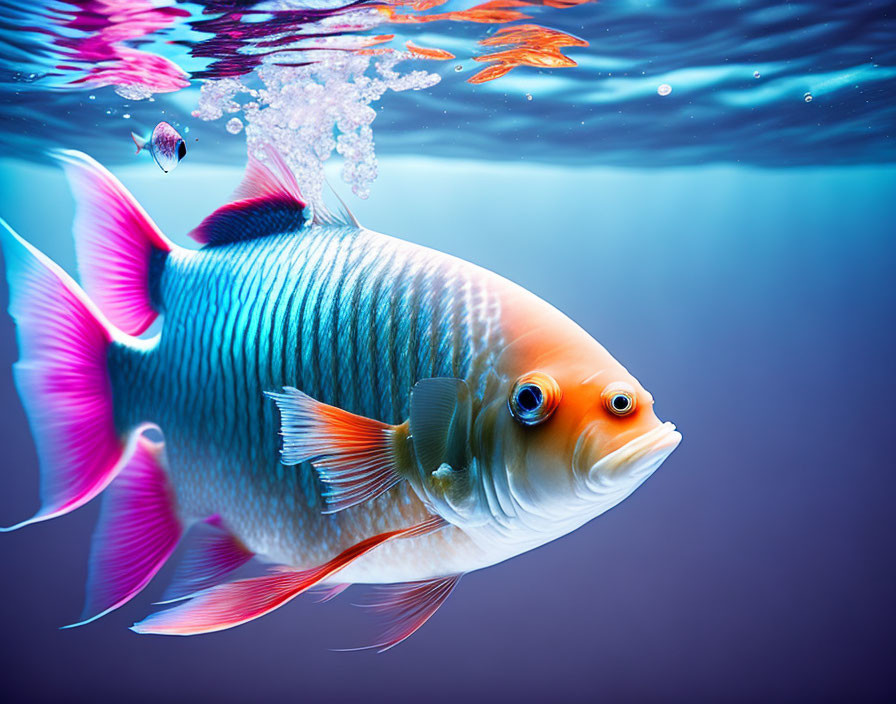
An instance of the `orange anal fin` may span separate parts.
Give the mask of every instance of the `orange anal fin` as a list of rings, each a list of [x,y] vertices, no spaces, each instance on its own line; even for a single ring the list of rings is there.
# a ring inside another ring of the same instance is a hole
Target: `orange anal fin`
[[[276,609],[310,588],[322,582],[355,560],[391,539],[421,536],[446,525],[442,518],[434,517],[419,524],[403,529],[382,533],[364,540],[350,547],[323,565],[303,571],[280,568],[264,576],[236,581],[212,587],[199,593],[187,602],[173,608],[153,614],[133,626],[132,630],[140,634],[191,635],[219,631],[251,621]]]

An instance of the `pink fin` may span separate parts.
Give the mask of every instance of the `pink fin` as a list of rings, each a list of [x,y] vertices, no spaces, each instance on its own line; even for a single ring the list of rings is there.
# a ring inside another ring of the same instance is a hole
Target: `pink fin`
[[[246,172],[243,180],[233,195],[233,202],[221,207],[204,219],[189,235],[204,245],[212,246],[253,239],[268,235],[296,232],[301,229],[307,219],[305,213],[306,203],[303,198],[293,172],[274,148],[267,144],[264,151],[266,162],[261,162],[250,151]]]
[[[300,571],[282,568],[261,577],[240,580],[216,586],[202,592],[183,604],[151,615],[131,628],[134,632],[173,635],[190,635],[213,632],[233,627],[267,614],[314,586],[324,581],[344,567],[388,540],[422,535],[445,526],[443,519],[435,517],[409,528],[379,534],[350,547],[328,562],[318,567]]]
[[[64,514],[84,504],[102,491],[117,473],[124,450],[124,444],[115,429],[110,380],[107,371],[107,352],[113,334],[100,313],[68,275],[48,258],[18,236],[0,219],[0,232],[10,290],[10,312],[16,323],[20,357],[14,366],[15,381],[32,429],[40,463],[42,508],[32,518],[5,530],[9,530]]]
[[[298,183],[292,170],[275,148],[270,145],[265,145],[263,151],[266,159],[266,163],[261,162],[249,151],[247,168],[242,181],[232,195],[234,201],[257,198],[268,199],[277,199],[281,198],[304,204]]]
[[[157,316],[150,295],[150,268],[156,251],[162,259],[173,247],[134,198],[112,174],[85,153],[69,150],[54,152],[64,166],[77,206],[73,227],[78,265],[82,283],[88,295],[117,327],[130,335],[138,335],[146,330]]]
[[[175,549],[182,531],[162,458],[163,446],[138,436],[135,450],[104,496],[101,514],[92,542],[86,601],[82,620],[73,627],[91,622],[124,604],[143,589],[164,564]]]
[[[163,597],[163,603],[181,600],[220,583],[235,570],[250,560],[254,555],[235,537],[221,526],[219,518],[215,517],[203,522],[191,529],[187,539],[189,543],[186,554],[177,567],[174,576]]]
[[[293,387],[284,387],[283,393],[265,393],[277,403],[281,415],[281,433],[283,437],[282,462],[287,465],[295,465],[305,461],[310,461],[327,487],[324,497],[327,503],[324,513],[333,513],[371,500],[393,487],[403,479],[398,471],[397,443],[401,442],[401,436],[396,427],[321,403]]]
[[[390,649],[410,636],[426,623],[450,595],[460,579],[460,574],[437,579],[386,585],[375,587],[377,594],[373,600],[363,605],[385,615],[387,619],[387,625],[380,642],[364,649],[376,649],[380,652]]]

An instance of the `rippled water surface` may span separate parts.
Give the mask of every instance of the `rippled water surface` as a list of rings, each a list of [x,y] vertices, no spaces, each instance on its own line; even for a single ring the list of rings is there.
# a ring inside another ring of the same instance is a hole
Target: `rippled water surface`
[[[134,126],[151,127],[161,113],[195,139],[196,159],[229,163],[243,150],[242,137],[230,137],[223,126],[233,116],[270,133],[269,127],[313,123],[317,116],[305,108],[313,95],[286,95],[281,87],[311,76],[337,104],[346,136],[372,127],[379,153],[591,164],[634,166],[691,165],[720,162],[773,166],[892,162],[896,155],[892,126],[896,121],[892,92],[896,89],[896,20],[890,3],[637,1],[539,0],[357,2],[236,2],[156,3],[143,0],[0,4],[0,121],[8,127],[0,138],[5,153],[36,159],[47,146],[78,144],[107,161],[128,161],[127,134]],[[237,79],[246,90],[270,87],[276,95],[237,94],[237,104],[214,121],[214,110],[195,117],[200,86],[221,79]],[[387,84],[362,95],[345,94],[364,74]],[[364,135],[343,151],[367,149]],[[407,77],[403,83],[387,76],[392,68]],[[364,191],[369,178],[349,176]],[[368,104],[376,113],[352,115]],[[331,110],[328,129],[339,121]],[[273,106],[278,115],[262,115]]]

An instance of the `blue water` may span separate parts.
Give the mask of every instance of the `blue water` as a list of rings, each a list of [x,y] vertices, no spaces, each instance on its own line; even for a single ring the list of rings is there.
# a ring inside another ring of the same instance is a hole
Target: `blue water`
[[[539,20],[589,40],[590,48],[570,50],[580,67],[542,73],[522,67],[494,82],[471,87],[448,61],[441,84],[423,92],[386,94],[374,124],[380,172],[366,201],[349,196],[334,162],[326,169],[364,225],[460,256],[511,278],[558,306],[609,348],[654,394],[659,415],[676,423],[685,439],[654,477],[618,507],[571,535],[506,563],[467,576],[440,612],[409,641],[382,656],[328,651],[365,641],[372,626],[348,595],[322,606],[300,598],[272,615],[230,631],[186,639],[139,637],[125,628],[151,611],[171,573],[170,566],[133,602],[86,628],[58,631],[80,613],[90,537],[99,507],[96,501],[71,515],[0,537],[4,576],[0,590],[0,689],[10,701],[696,701],[893,700],[896,621],[892,443],[896,304],[894,222],[893,80],[866,78],[825,91],[813,80],[875,61],[881,71],[893,70],[893,17],[883,5],[835,8],[801,5],[606,2],[555,12],[545,7]],[[5,83],[0,113],[0,216],[72,272],[72,199],[61,173],[41,156],[52,145],[81,148],[107,162],[168,235],[186,245],[185,233],[226,198],[241,176],[246,139],[224,132],[222,122],[189,122],[201,138],[175,172],[165,175],[150,161],[133,158],[122,118],[125,100],[114,93],[45,86]],[[36,454],[9,370],[17,355],[12,321],[0,315],[0,440],[4,448],[0,525],[31,514],[37,503]],[[586,89],[622,91],[623,81],[596,83],[592,69],[612,55],[651,72],[651,95],[584,100]],[[161,109],[191,113],[196,87],[135,104],[147,122]],[[450,36],[460,45],[476,27],[447,22],[426,46]],[[796,97],[761,92],[776,66]],[[595,130],[575,133],[570,116],[592,113]],[[718,77],[727,56],[747,78]],[[750,107],[729,102],[750,90],[758,102]],[[662,81],[674,89],[663,99],[654,90]]]

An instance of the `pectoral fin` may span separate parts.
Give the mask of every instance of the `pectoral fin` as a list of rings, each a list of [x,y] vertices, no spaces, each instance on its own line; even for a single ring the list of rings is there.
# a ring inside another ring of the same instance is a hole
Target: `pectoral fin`
[[[468,386],[463,380],[455,378],[430,378],[418,382],[412,390],[411,395],[409,427],[417,463],[426,474],[432,474],[445,464],[455,470],[463,469],[467,463],[470,430],[472,419],[472,398]]]
[[[399,471],[402,460],[406,435],[406,426],[394,426],[348,412],[336,407],[321,403],[293,387],[284,387],[283,393],[265,393],[277,403],[281,413],[282,462],[287,465],[295,465],[309,460],[327,487],[324,497],[327,502],[325,513],[333,513],[371,500],[395,486],[403,478]]]

